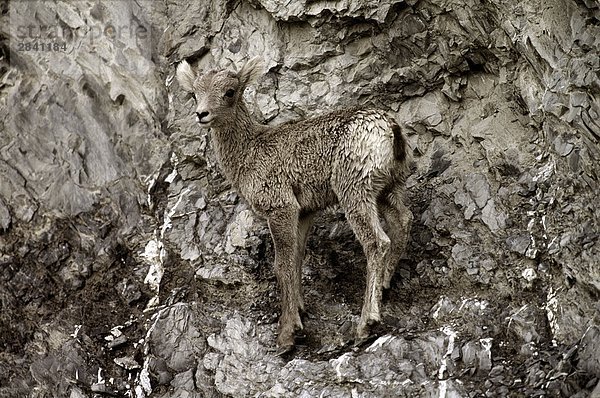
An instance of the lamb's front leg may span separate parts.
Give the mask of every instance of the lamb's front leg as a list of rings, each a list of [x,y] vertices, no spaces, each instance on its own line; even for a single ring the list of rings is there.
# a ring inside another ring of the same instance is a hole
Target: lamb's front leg
[[[281,295],[281,314],[278,326],[278,337],[277,341],[280,351],[286,351],[294,346],[294,331],[303,329],[299,313],[299,307],[301,303],[297,263],[298,249],[298,220],[299,212],[297,208],[290,207],[271,212],[268,216],[268,221],[275,248],[275,271]]]

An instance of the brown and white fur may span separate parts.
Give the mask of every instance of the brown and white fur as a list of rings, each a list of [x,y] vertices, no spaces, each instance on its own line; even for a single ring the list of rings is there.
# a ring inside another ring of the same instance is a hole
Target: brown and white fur
[[[301,270],[308,233],[316,212],[329,206],[340,204],[367,257],[367,280],[363,306],[357,330],[358,340],[368,337],[370,324],[380,321],[381,288],[388,288],[396,265],[406,246],[412,215],[402,201],[409,154],[406,139],[397,123],[382,111],[356,108],[336,111],[321,116],[271,127],[254,122],[243,100],[244,89],[262,74],[262,63],[257,57],[246,63],[238,73],[214,70],[201,74],[196,73],[185,60],[179,64],[176,75],[181,87],[196,97],[196,118],[201,127],[211,127],[211,136],[219,164],[226,177],[257,213],[267,218],[275,249],[275,269],[281,296],[281,315],[278,326],[278,346],[285,350],[294,346],[294,332],[303,328],[299,312],[304,310],[301,282]],[[387,234],[382,226],[380,215],[387,221]]]

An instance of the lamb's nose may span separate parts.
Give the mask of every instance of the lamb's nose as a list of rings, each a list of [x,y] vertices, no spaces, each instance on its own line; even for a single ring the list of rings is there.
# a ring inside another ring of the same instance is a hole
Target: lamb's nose
[[[197,117],[197,121],[200,123],[205,123],[201,120],[204,118],[208,116],[209,114],[208,110],[200,113],[198,112],[196,112]]]

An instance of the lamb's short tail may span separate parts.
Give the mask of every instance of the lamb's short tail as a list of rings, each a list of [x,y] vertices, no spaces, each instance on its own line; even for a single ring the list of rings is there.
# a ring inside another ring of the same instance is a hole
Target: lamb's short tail
[[[393,132],[394,138],[393,147],[395,160],[399,162],[403,162],[407,161],[408,150],[408,146],[405,138],[401,130],[400,126],[393,120],[391,122],[391,127]]]

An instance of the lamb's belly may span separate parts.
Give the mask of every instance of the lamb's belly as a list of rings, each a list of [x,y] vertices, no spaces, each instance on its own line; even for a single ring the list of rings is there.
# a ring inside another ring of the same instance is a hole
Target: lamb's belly
[[[336,204],[338,200],[329,183],[321,183],[317,185],[304,185],[298,186],[295,190],[295,194],[302,211],[307,212],[313,212],[324,209]]]

